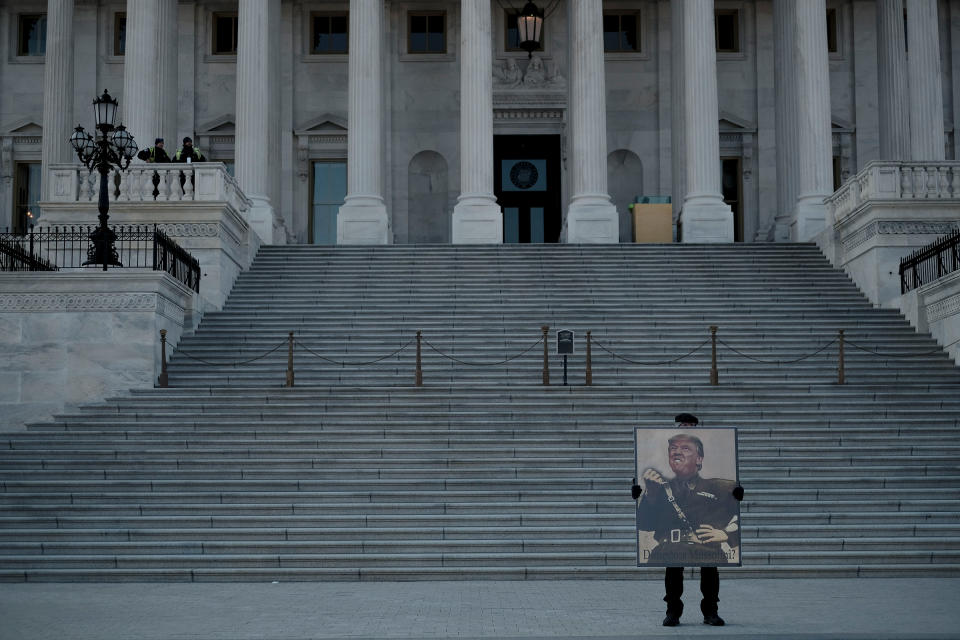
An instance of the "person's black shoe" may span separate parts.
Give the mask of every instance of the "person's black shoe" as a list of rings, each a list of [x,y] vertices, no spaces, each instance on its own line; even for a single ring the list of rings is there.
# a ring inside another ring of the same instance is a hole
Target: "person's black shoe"
[[[663,626],[671,627],[680,625],[680,617],[668,612],[662,623]]]
[[[703,623],[707,625],[714,626],[725,626],[725,621],[716,614],[705,614],[704,617]]]

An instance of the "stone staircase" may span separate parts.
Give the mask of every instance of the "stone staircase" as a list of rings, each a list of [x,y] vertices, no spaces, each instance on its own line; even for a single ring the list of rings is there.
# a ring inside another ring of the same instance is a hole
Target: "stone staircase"
[[[633,515],[633,426],[665,426],[681,409],[695,413],[709,426],[739,426],[744,567],[724,571],[730,576],[932,576],[960,574],[960,373],[930,338],[916,334],[897,313],[872,308],[845,275],[832,269],[813,245],[384,247],[371,248],[265,247],[238,281],[223,312],[208,314],[197,332],[183,338],[169,365],[171,389],[136,390],[0,439],[0,581],[163,581],[658,578],[663,571],[636,569]],[[569,359],[568,387],[552,339],[557,327],[577,331],[577,353]],[[718,325],[719,386],[710,386],[709,325]],[[551,326],[550,386],[542,386],[541,325]],[[284,388],[288,331],[295,332],[295,388]],[[584,386],[583,333],[592,330],[593,386]],[[836,335],[845,328],[846,384],[838,386]],[[423,387],[414,387],[416,330],[423,330]]]

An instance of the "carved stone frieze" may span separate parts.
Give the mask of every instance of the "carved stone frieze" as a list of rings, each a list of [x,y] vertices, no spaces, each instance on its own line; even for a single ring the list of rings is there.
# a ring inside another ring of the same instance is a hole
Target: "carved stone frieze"
[[[930,323],[936,322],[953,315],[960,314],[960,296],[954,296],[928,305],[926,309],[927,319]]]
[[[0,294],[0,312],[52,312],[75,311],[114,312],[129,311],[153,311],[158,309],[158,297],[154,294],[33,294]]]
[[[845,250],[850,251],[878,235],[942,235],[953,232],[958,226],[956,222],[928,221],[906,221],[883,220],[872,222],[844,237],[842,241]]]

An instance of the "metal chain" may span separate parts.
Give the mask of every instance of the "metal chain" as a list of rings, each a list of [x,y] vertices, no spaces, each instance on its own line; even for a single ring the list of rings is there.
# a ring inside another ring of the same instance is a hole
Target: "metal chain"
[[[434,351],[440,355],[453,361],[468,366],[496,366],[505,364],[526,354],[543,341],[542,335],[538,340],[525,350],[515,355],[498,362],[488,363],[481,363],[469,362],[458,359],[442,352],[424,338],[423,342]]]
[[[221,363],[208,361],[181,350],[175,350],[174,354],[180,354],[207,365],[214,366],[238,366],[251,363],[264,358],[273,353],[288,343],[288,340],[284,340],[274,348],[261,355],[251,359],[247,360],[230,363]]]
[[[719,343],[741,356],[759,363],[768,364],[780,365],[797,363],[814,356],[820,353],[833,344],[837,342],[835,338],[820,348],[813,352],[796,359],[783,361],[775,360],[770,361],[756,358],[740,351],[722,340],[718,339]]]
[[[629,363],[642,366],[657,366],[675,363],[691,355],[710,342],[710,338],[706,340],[689,352],[675,359],[657,362],[640,362],[629,359],[614,352],[595,339],[590,341],[614,357]]]
[[[943,347],[939,347],[930,351],[918,353],[898,354],[886,354],[874,351],[868,348],[859,345],[846,339],[843,341],[858,349],[879,357],[898,358],[902,358],[921,357],[945,351],[954,345],[960,342],[960,337],[958,339]]]
[[[314,351],[298,339],[295,339],[295,343],[312,355],[325,361],[342,366],[365,366],[378,363],[382,361],[390,358],[398,354],[408,347],[412,343],[415,338],[411,338],[408,342],[395,351],[387,355],[370,361],[362,362],[355,362],[337,361],[326,357]]]

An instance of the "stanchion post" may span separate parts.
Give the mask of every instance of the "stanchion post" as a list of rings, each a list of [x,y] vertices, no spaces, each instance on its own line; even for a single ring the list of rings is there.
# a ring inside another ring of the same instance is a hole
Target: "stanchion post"
[[[710,326],[712,348],[711,357],[710,385],[719,385],[719,380],[717,364],[717,331],[718,327],[715,325]]]
[[[416,360],[415,383],[417,387],[423,386],[422,371],[422,354],[421,349],[422,331],[418,330],[416,333]]]
[[[591,331],[586,331],[586,363],[585,382],[586,386],[592,386],[592,363],[591,340]]]
[[[158,378],[158,387],[163,388],[168,388],[168,383],[167,365],[166,356],[166,341],[167,329],[160,329],[161,349],[161,372]]]
[[[294,366],[293,362],[294,342],[294,332],[290,331],[288,337],[288,365],[286,375],[286,387],[294,387]]]
[[[844,343],[844,330],[839,328],[838,333],[839,352],[838,357],[838,384],[842,385],[845,384],[845,366]]]
[[[548,345],[549,341],[548,337],[549,327],[550,326],[544,325],[541,328],[542,332],[543,348],[543,361],[542,382],[544,386],[549,386],[550,383]]]

